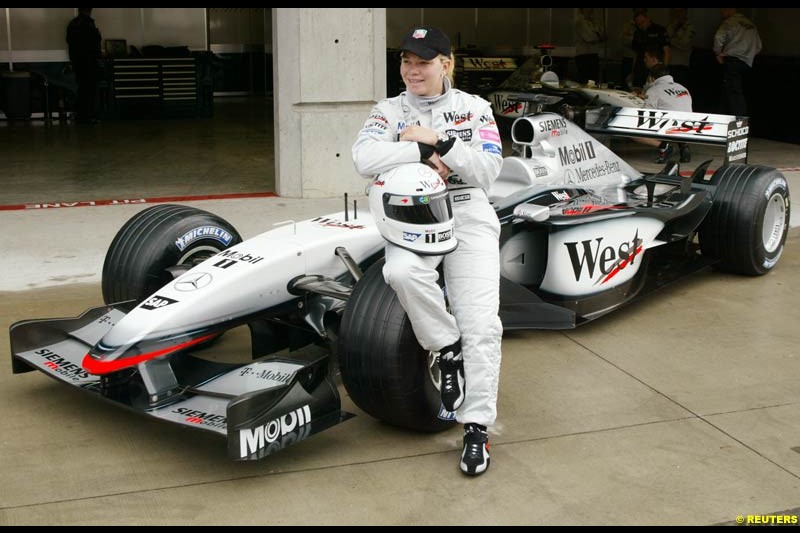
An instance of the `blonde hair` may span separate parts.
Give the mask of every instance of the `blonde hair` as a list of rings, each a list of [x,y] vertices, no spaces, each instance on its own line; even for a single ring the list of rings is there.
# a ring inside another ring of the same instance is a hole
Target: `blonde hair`
[[[450,61],[449,66],[445,68],[445,74],[449,79],[452,86],[455,86],[455,55],[451,52],[449,56],[442,54],[440,54],[436,57],[442,61],[449,59]],[[401,59],[406,51],[401,51],[400,55]]]
[[[449,66],[445,70],[445,74],[450,80],[452,86],[455,86],[455,58],[453,53],[451,52],[449,56],[450,62]],[[447,59],[448,57],[444,55],[440,55],[441,58]]]

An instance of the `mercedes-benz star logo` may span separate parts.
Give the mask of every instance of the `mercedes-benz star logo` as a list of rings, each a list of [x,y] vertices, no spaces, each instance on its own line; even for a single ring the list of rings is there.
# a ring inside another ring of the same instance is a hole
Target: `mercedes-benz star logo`
[[[203,272],[198,272],[185,275],[175,282],[175,289],[182,292],[188,292],[200,289],[209,285],[212,280],[211,274]]]

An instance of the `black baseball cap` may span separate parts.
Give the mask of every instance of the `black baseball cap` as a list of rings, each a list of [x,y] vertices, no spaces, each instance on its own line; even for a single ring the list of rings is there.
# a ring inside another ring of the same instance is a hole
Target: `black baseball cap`
[[[430,60],[441,54],[449,57],[451,53],[451,45],[449,37],[439,29],[434,27],[419,27],[411,30],[404,36],[401,47],[402,50],[411,52],[426,60]]]

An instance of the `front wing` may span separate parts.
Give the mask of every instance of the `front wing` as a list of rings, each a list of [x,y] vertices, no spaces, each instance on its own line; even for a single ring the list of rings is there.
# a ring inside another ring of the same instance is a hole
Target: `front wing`
[[[220,363],[194,357],[186,353],[176,354],[168,359],[148,362],[163,367],[167,365],[180,385],[168,398],[155,400],[148,394],[143,381],[150,373],[128,370],[102,376],[90,374],[81,365],[84,356],[125,313],[123,305],[93,307],[77,318],[26,320],[13,324],[10,329],[13,373],[39,370],[53,378],[143,414],[188,427],[208,431],[227,438],[229,456],[235,460],[252,460],[262,458],[354,416],[342,410],[338,391],[331,374],[327,355],[311,360],[295,359],[284,357],[257,361],[247,364]]]

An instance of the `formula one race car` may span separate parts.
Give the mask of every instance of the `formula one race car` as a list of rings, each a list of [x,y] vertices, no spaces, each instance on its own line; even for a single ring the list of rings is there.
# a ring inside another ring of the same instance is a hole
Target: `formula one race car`
[[[146,415],[226,436],[231,459],[259,459],[353,416],[341,409],[338,376],[353,402],[367,414],[397,426],[430,433],[452,427],[455,417],[442,409],[435,355],[420,348],[401,305],[382,277],[384,243],[372,214],[349,208],[346,201],[344,211],[281,225],[244,241],[230,223],[208,212],[187,206],[163,204],[144,209],[124,224],[110,244],[103,268],[102,290],[105,303],[75,318],[22,320],[10,326],[13,372],[39,370],[53,378]],[[583,115],[586,130],[558,113],[539,113],[517,119],[511,137],[524,153],[506,158],[489,195],[501,223],[501,318],[505,329],[568,329],[605,315],[671,281],[708,266],[749,276],[768,274],[780,260],[789,226],[790,196],[786,179],[777,169],[730,162],[746,160],[747,125],[736,117],[605,107]],[[655,175],[638,172],[586,131],[728,145],[728,161],[712,173],[707,160],[685,178],[673,163]],[[226,361],[235,352],[240,360]]]
[[[491,104],[493,113],[501,130],[506,131],[517,118],[536,112],[546,111],[561,112],[561,106],[568,106],[574,110],[582,110],[605,105],[613,107],[629,107],[642,108],[645,104],[644,100],[633,93],[605,85],[600,87],[592,79],[591,84],[584,85],[570,80],[560,80],[553,70],[548,70],[553,60],[547,55],[531,57],[494,89],[486,94],[486,98]]]

